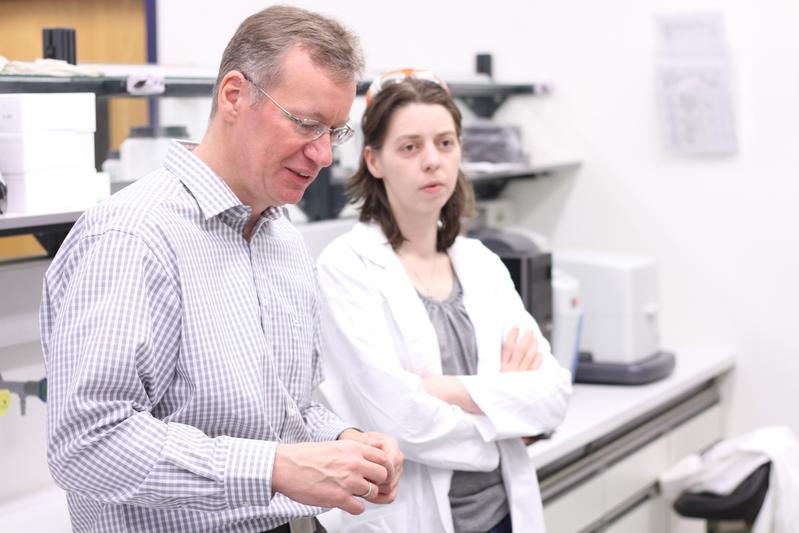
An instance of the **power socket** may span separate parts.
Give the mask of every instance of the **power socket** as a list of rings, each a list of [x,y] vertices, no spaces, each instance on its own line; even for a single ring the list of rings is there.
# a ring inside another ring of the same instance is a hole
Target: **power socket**
[[[514,226],[517,222],[514,208],[511,199],[498,198],[500,199],[484,200],[478,201],[476,206],[479,218],[484,221],[486,227],[498,229],[503,229],[509,226]]]

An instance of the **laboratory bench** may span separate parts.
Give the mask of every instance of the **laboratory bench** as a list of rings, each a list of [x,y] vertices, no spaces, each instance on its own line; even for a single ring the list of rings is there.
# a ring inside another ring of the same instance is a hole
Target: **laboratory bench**
[[[579,533],[592,531],[652,533],[704,531],[702,522],[677,519],[659,499],[656,480],[662,471],[688,453],[700,451],[724,436],[724,408],[726,383],[734,366],[734,356],[732,350],[676,350],[677,365],[672,375],[660,381],[642,386],[609,386],[576,384],[566,420],[550,438],[538,441],[527,448],[539,474],[548,533]],[[29,532],[69,532],[69,521],[65,498],[59,488],[52,487],[0,506],[0,523],[18,526]],[[331,533],[335,533],[338,520],[335,512],[327,512],[322,518]]]
[[[729,377],[734,366],[734,352],[730,350],[675,349],[677,365],[673,373],[665,379],[645,385],[629,386],[575,384],[572,398],[565,420],[552,435],[529,446],[528,453],[538,472],[548,533],[629,532],[665,533],[705,531],[702,521],[680,519],[660,497],[657,482],[658,475],[687,454],[702,451],[725,436],[725,411],[728,400]]]

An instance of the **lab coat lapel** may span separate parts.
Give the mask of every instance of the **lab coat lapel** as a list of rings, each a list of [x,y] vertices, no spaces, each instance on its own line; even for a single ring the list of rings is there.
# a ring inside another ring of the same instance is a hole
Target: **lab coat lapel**
[[[398,353],[404,368],[420,375],[441,374],[440,353],[436,334],[425,308],[406,272],[378,225],[358,223],[353,230],[351,243],[355,251],[373,266],[369,270],[377,289],[384,297],[398,331],[399,351],[404,344],[405,353]]]
[[[490,284],[485,284],[485,277],[493,275],[491,266],[484,261],[483,254],[476,253],[475,243],[459,236],[450,248],[448,252],[454,270],[462,286],[466,311],[474,327],[478,351],[478,372],[498,372],[500,368],[500,351],[502,339],[502,333],[496,325],[503,323],[495,316],[503,311],[490,288]]]

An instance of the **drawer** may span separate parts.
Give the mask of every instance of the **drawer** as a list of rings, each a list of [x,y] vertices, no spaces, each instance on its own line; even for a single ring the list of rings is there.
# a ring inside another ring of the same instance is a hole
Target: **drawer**
[[[703,451],[716,441],[722,438],[723,430],[721,406],[717,404],[704,411],[673,429],[668,435],[669,443],[669,465],[673,465],[687,455]]]
[[[603,475],[604,479],[606,505],[605,510],[609,510],[640,492],[652,486],[663,471],[667,467],[668,445],[666,437],[661,437],[637,450],[607,469]]]
[[[547,533],[574,533],[590,525],[604,512],[603,495],[603,475],[598,475],[590,478],[584,482],[553,500],[548,501],[544,508],[544,516]]]
[[[662,503],[659,499],[651,499],[644,502],[605,529],[605,533],[665,533],[664,515],[664,511]]]

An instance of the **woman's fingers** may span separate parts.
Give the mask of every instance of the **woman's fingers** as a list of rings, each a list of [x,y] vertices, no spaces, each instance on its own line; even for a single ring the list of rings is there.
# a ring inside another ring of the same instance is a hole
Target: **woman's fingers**
[[[529,330],[520,335],[518,327],[514,327],[509,332],[502,344],[501,361],[501,371],[505,372],[534,370],[540,367],[542,362],[542,356],[539,349],[539,343],[533,331]]]
[[[501,371],[511,371],[510,364],[511,366],[519,331],[517,327],[513,327],[508,333],[502,344],[501,357]]]

